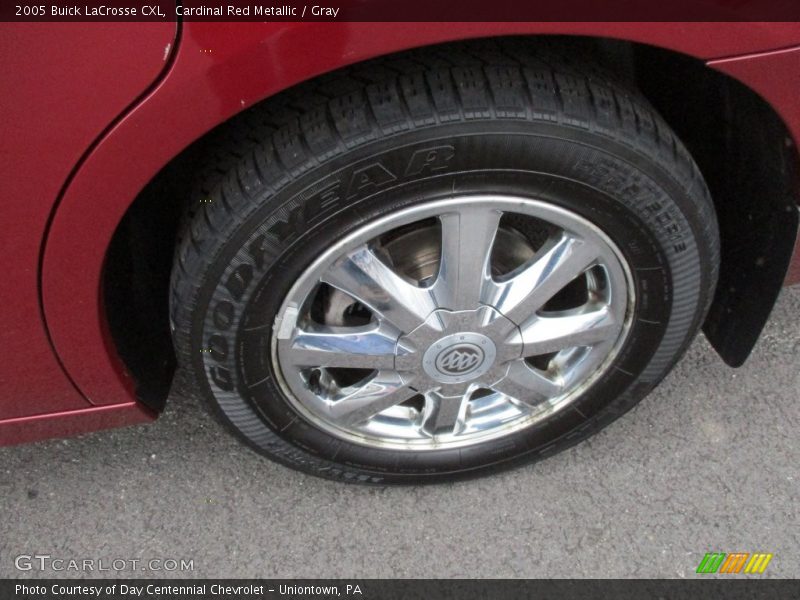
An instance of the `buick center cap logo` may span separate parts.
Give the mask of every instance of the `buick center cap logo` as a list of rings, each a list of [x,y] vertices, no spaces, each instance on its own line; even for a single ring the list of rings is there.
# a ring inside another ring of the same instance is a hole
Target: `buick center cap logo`
[[[425,372],[434,381],[445,384],[466,385],[468,381],[473,381],[482,376],[492,368],[496,355],[496,347],[490,338],[475,332],[460,332],[447,335],[431,344],[423,355],[422,365]]]
[[[438,354],[435,363],[436,369],[440,372],[446,375],[462,375],[470,373],[479,367],[482,363],[484,359],[484,352],[476,345],[468,343],[462,343],[445,349]]]

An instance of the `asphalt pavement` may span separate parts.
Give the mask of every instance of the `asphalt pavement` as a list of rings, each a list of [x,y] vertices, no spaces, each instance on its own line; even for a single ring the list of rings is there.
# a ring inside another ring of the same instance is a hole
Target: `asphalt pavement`
[[[196,401],[173,392],[164,415],[153,424],[0,450],[0,577],[73,576],[109,576],[109,572],[70,570],[69,560],[95,560],[94,565],[126,565],[117,575],[199,577],[690,577],[706,552],[768,552],[774,554],[764,577],[799,577],[800,570],[800,287],[785,290],[751,359],[737,371],[726,367],[701,336],[668,378],[634,410],[595,437],[545,462],[464,483],[418,487],[365,488],[326,481],[291,471],[253,453],[217,425]],[[40,561],[55,560],[63,571],[39,570]],[[167,571],[182,559],[193,569]],[[22,558],[17,570],[15,558],[49,555],[50,559]],[[152,559],[154,570],[140,571]]]

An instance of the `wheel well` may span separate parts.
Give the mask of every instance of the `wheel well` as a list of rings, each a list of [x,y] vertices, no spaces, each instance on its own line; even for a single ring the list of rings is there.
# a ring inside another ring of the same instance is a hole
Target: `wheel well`
[[[796,188],[798,156],[785,125],[763,99],[739,82],[686,55],[629,42],[589,38],[551,37],[529,39],[531,44],[555,45],[575,56],[589,55],[604,70],[637,86],[665,118],[694,157],[709,186],[718,213],[722,242],[722,262],[717,293],[703,329],[725,361],[734,366],[743,363],[760,333],[782,284],[797,232]],[[229,120],[196,142],[165,166],[137,197],[118,226],[108,250],[104,268],[102,294],[110,332],[120,356],[137,383],[137,394],[141,402],[156,410],[162,410],[171,385],[175,367],[168,316],[169,279],[182,215],[190,206],[192,189],[196,189],[204,156],[213,151],[214,140],[230,126]],[[252,108],[230,120],[245,121]],[[757,288],[758,294],[746,293]]]
[[[720,225],[721,247],[720,273],[715,295],[702,329],[712,345],[729,366],[740,366],[750,354],[768,318],[786,276],[798,231],[797,189],[798,185],[798,154],[789,131],[770,105],[743,84],[692,59],[649,47],[636,47],[634,51],[638,86],[664,117],[694,157],[709,187]]]

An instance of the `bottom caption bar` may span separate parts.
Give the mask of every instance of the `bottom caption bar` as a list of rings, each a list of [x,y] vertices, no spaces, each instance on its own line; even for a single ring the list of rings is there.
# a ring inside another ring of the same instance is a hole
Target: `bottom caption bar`
[[[496,598],[509,599],[552,598],[558,600],[563,598],[610,599],[666,598],[673,600],[696,598],[753,599],[800,598],[800,582],[793,580],[732,580],[718,579],[696,580],[427,580],[423,579],[403,580],[356,579],[328,580],[141,580],[96,580],[0,580],[0,599],[34,599],[83,600],[89,598],[108,600],[137,598],[146,599],[236,599],[253,600],[273,597],[331,599],[337,598],[374,599],[441,599]]]

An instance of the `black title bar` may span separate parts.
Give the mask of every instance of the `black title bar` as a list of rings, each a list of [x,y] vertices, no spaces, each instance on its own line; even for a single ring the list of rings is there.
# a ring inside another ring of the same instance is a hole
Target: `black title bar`
[[[178,2],[165,0],[5,0],[0,5],[0,21],[13,22],[170,21],[242,21],[387,22],[434,22],[449,21],[472,22],[500,22],[541,21],[548,22],[611,21],[800,21],[800,0],[671,0],[663,2],[652,0],[478,0],[323,0],[309,2],[292,0],[267,2],[255,0],[183,0]]]

